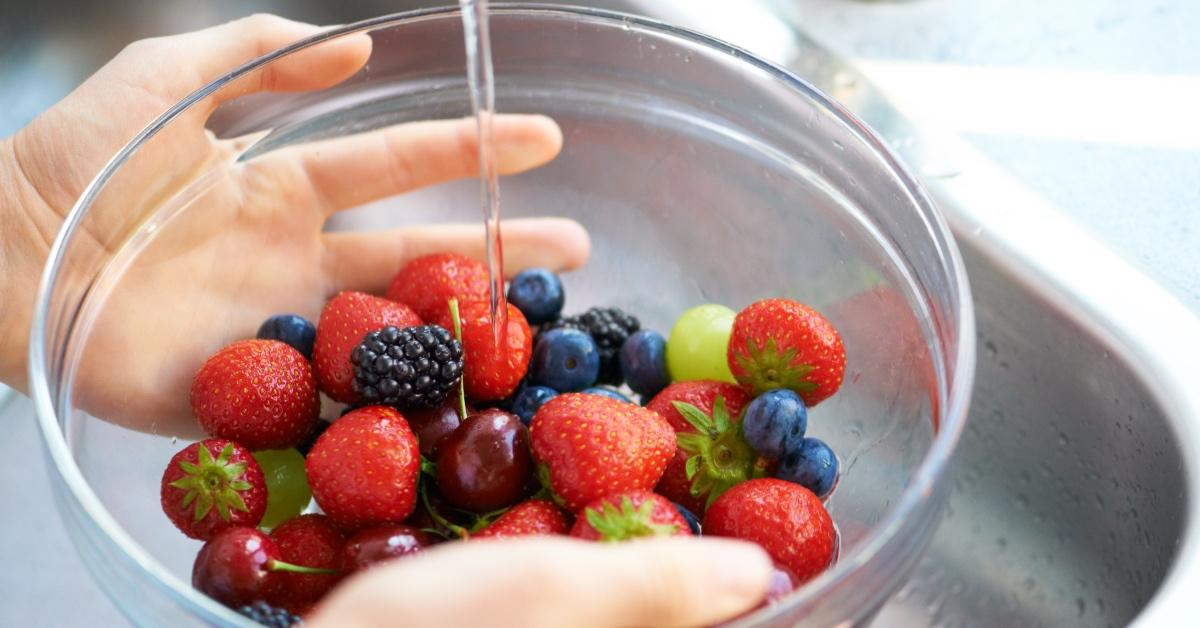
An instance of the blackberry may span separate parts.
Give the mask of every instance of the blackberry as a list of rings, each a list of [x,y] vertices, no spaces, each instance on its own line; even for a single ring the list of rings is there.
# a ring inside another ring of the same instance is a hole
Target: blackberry
[[[558,328],[574,328],[588,333],[596,343],[600,354],[600,372],[597,383],[619,385],[623,380],[619,360],[619,352],[624,342],[634,333],[640,329],[640,323],[637,318],[615,307],[609,308],[593,307],[582,314],[562,318],[544,325],[540,331],[545,331]]]
[[[437,325],[426,325],[400,329],[390,326],[367,334],[351,355],[355,370],[354,388],[366,404],[383,404],[401,407],[431,407],[441,403],[459,382],[463,371],[463,353],[461,343],[453,338],[449,331]]]
[[[293,626],[299,626],[304,623],[301,618],[283,609],[274,607],[264,602],[260,601],[252,604],[243,606],[237,609],[237,612],[252,620],[270,628],[289,628]]]

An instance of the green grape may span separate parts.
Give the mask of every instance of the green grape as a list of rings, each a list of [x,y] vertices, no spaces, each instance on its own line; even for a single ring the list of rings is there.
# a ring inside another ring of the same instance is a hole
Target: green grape
[[[691,308],[681,314],[672,328],[666,349],[666,364],[672,381],[684,381],[705,379],[736,383],[727,363],[727,349],[736,312],[728,307],[717,304],[706,304]]]
[[[268,493],[268,502],[266,511],[260,524],[261,528],[269,530],[283,522],[300,514],[312,498],[311,491],[307,481],[304,456],[294,449],[286,450],[266,450],[255,452],[253,456],[262,468]]]

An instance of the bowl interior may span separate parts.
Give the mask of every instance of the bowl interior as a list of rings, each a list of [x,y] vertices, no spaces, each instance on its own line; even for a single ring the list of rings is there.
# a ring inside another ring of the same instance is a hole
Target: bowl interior
[[[713,302],[739,309],[759,298],[786,297],[806,302],[827,315],[843,336],[849,363],[842,391],[810,412],[810,434],[830,442],[841,458],[843,475],[828,506],[841,531],[843,572],[853,571],[889,541],[879,527],[900,505],[931,512],[941,506],[941,490],[914,491],[920,473],[939,475],[962,422],[960,393],[972,367],[969,300],[954,247],[929,204],[870,134],[817,93],[736,51],[670,28],[588,12],[509,9],[495,14],[492,25],[499,111],[544,113],[556,119],[565,133],[564,151],[550,166],[502,180],[503,217],[564,216],[581,222],[591,235],[594,250],[587,266],[565,276],[569,313],[594,305],[616,305],[639,316],[645,326],[667,332],[676,315],[692,305]],[[202,343],[210,350],[255,333],[252,327],[230,325],[220,308],[249,308],[263,315],[290,310],[315,320],[332,287],[319,281],[282,297],[214,304],[164,304],[162,313],[125,330],[129,294],[185,256],[200,256],[216,265],[243,243],[230,241],[240,213],[214,211],[229,173],[286,149],[412,121],[463,116],[468,112],[460,26],[455,13],[433,13],[396,22],[382,21],[372,34],[376,46],[368,68],[341,86],[303,95],[243,97],[218,110],[209,126],[223,138],[263,131],[243,150],[181,178],[166,162],[155,181],[133,180],[131,165],[187,131],[188,115],[179,116],[146,140],[86,206],[79,228],[64,243],[59,277],[51,288],[47,326],[48,383],[66,443],[88,486],[146,559],[177,577],[172,594],[202,604],[185,585],[198,544],[181,536],[158,509],[162,467],[195,431],[175,429],[165,415],[135,430],[101,419],[142,411],[134,392],[101,402],[90,392],[116,364],[112,356],[133,335],[155,339],[155,356],[121,356],[126,368],[162,369],[182,400],[198,363],[181,346]],[[478,182],[461,180],[339,213],[325,227],[330,231],[364,231],[435,222],[478,222]],[[114,202],[130,185],[148,189],[131,211]],[[194,277],[198,296],[213,277]],[[919,542],[894,551],[916,554]]]

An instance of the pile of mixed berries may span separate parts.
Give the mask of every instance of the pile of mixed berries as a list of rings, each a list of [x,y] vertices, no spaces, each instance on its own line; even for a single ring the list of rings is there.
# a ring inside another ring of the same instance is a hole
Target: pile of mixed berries
[[[193,584],[205,594],[267,625],[292,625],[346,575],[447,541],[557,534],[608,542],[658,535],[719,535],[760,543],[776,562],[775,593],[780,595],[821,573],[836,559],[835,527],[823,504],[836,486],[839,461],[825,442],[805,436],[809,409],[836,392],[844,376],[845,354],[838,333],[819,313],[795,301],[768,298],[737,312],[720,305],[699,305],[680,316],[667,339],[617,308],[595,308],[563,318],[564,292],[559,276],[540,268],[522,272],[509,283],[506,327],[493,328],[485,265],[457,254],[434,254],[416,259],[400,269],[383,297],[345,291],[327,302],[316,326],[296,315],[279,315],[265,321],[255,339],[234,342],[212,355],[197,372],[191,388],[191,407],[209,439],[189,445],[171,459],[162,478],[161,505],[172,522],[188,536],[205,542],[194,561]],[[321,418],[321,393],[337,404],[334,421]]]

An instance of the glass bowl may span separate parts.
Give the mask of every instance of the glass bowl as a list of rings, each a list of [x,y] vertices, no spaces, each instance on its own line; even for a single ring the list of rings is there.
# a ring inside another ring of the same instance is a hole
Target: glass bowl
[[[506,6],[491,15],[499,111],[550,114],[564,129],[564,151],[551,165],[502,180],[503,216],[566,216],[584,224],[593,241],[591,261],[566,277],[569,312],[594,304],[617,305],[639,315],[646,326],[665,331],[684,308],[709,301],[740,308],[761,297],[790,297],[817,307],[841,330],[849,360],[844,388],[810,413],[810,431],[835,447],[844,471],[828,506],[841,532],[840,561],[786,600],[737,621],[738,625],[830,625],[867,620],[902,582],[939,523],[949,487],[950,461],[963,426],[974,367],[974,325],[967,279],[952,236],[926,194],[878,137],[836,103],[800,79],[739,49],[696,33],[640,18],[586,9]],[[256,331],[229,325],[220,308],[250,307],[315,316],[334,287],[314,282],[276,303],[183,304],[197,314],[180,319],[178,303],[128,329],[120,328],[130,286],[145,291],[155,269],[194,252],[176,235],[200,228],[223,247],[241,215],[207,211],[231,159],[239,169],[287,148],[421,119],[461,117],[468,113],[461,25],[457,10],[445,9],[383,17],[340,28],[276,51],[231,72],[173,107],[118,153],[81,196],[53,247],[39,296],[30,345],[30,382],[54,471],[57,501],[73,541],[98,582],[135,625],[247,625],[247,621],[189,587],[190,566],[199,544],[180,535],[159,510],[158,483],[164,463],[195,431],[165,429],[153,421],[134,431],[107,418],[153,410],[136,389],[95,394],[106,374],[140,369],[177,371],[180,400],[200,360],[181,359],[171,346],[178,338],[199,338],[213,348]],[[219,109],[208,128],[224,137],[251,134],[238,152],[219,156],[184,176],[165,176],[188,122],[215,92],[227,97],[298,51],[369,31],[375,46],[370,63],[352,79],[330,89],[295,95],[258,95],[235,100]],[[326,230],[375,230],[413,223],[480,220],[477,181],[458,181],[337,214]],[[155,338],[155,356],[122,351],[130,337]]]

